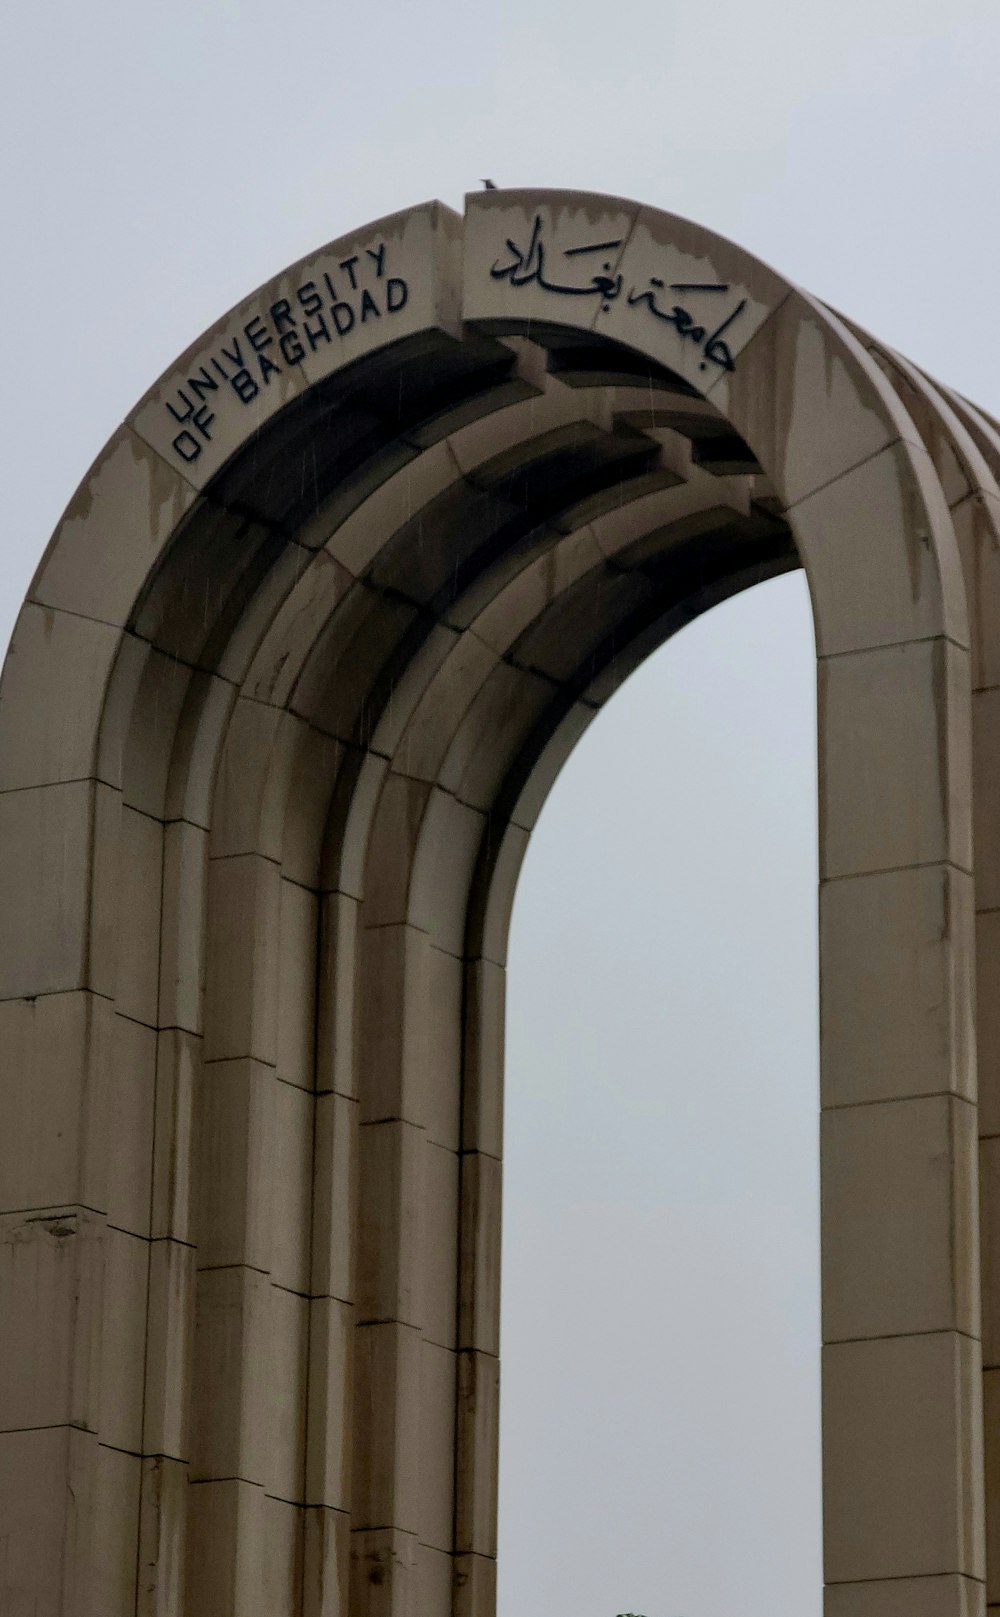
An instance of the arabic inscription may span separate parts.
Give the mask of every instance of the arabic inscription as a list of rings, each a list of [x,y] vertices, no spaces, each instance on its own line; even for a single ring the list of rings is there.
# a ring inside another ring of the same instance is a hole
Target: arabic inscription
[[[683,302],[670,302],[670,293],[695,298],[724,299],[731,289],[728,283],[665,283],[661,277],[650,276],[645,286],[625,288],[622,275],[613,269],[613,254],[623,246],[622,238],[585,244],[563,249],[559,257],[571,261],[569,268],[552,272],[540,214],[536,214],[526,248],[507,238],[507,259],[496,259],[490,270],[491,279],[508,281],[513,288],[537,285],[543,292],[598,299],[601,312],[607,312],[624,291],[628,307],[644,307],[655,319],[674,327],[680,339],[692,342],[700,351],[699,369],[703,371],[714,365],[724,372],[735,371],[735,361],[724,334],[737,322],[748,304],[745,296],[719,320],[697,317]],[[599,267],[587,280],[579,281],[572,273],[572,260],[599,259]]]

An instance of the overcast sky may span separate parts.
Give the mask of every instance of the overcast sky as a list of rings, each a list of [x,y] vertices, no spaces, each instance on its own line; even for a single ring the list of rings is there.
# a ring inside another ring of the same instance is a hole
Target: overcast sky
[[[457,206],[479,179],[610,191],[677,211],[731,236],[995,412],[1000,406],[996,301],[999,9],[995,0],[717,0],[712,4],[441,0],[263,4],[263,0],[22,1],[5,12],[0,129],[4,359],[0,381],[6,496],[0,555],[0,642],[5,640],[36,560],[81,474],[132,403],[192,337],[253,286],[325,239],[432,195]],[[501,1505],[501,1617],[777,1617],[818,1617],[819,1590],[814,701],[811,623],[799,574],[753,591],[685,631],[637,674],[579,746],[543,814],[518,895],[511,972]]]

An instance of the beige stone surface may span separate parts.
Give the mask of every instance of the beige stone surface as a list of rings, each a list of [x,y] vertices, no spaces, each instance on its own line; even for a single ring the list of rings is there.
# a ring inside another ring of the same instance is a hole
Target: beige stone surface
[[[359,1138],[358,1102],[333,1093],[316,1097],[314,1188],[312,1246],[312,1295],[328,1295],[347,1302],[354,1299],[357,1226],[354,1211],[356,1206]]]
[[[506,974],[503,965],[488,959],[477,959],[466,965],[466,1013],[464,1027],[465,1088],[462,1121],[462,1148],[466,1151],[482,1151],[497,1157],[502,1153],[504,1045],[504,1021]]]
[[[99,762],[100,777],[113,786],[121,786],[124,804],[156,819],[165,819],[169,813],[176,740],[192,723],[192,714],[216,693],[205,693],[206,676],[194,674],[187,664],[129,634],[124,637],[114,669],[102,723]]]
[[[314,1133],[314,1102],[311,1095],[277,1078],[272,1078],[273,1096],[271,1104],[272,1136],[267,1155],[272,1188],[270,1200],[270,1273],[275,1284],[303,1294],[309,1292],[310,1250],[312,1219]]]
[[[141,1461],[138,1456],[101,1444],[97,1446],[92,1554],[94,1573],[91,1594],[94,1611],[112,1617],[133,1617],[136,1609],[137,1547],[139,1532]]]
[[[94,918],[88,910],[96,787],[89,781],[76,782],[0,794],[0,848],[17,852],[15,857],[5,856],[0,864],[0,1000],[92,987],[108,992],[112,985],[102,976],[98,982],[87,954]]]
[[[265,1544],[264,1563],[264,1608],[270,1617],[301,1617],[304,1564],[304,1517],[301,1509],[280,1499],[265,1495],[263,1511],[263,1528]]]
[[[142,1474],[137,1574],[137,1596],[136,1617],[173,1617],[184,1608],[187,1511],[187,1468],[180,1462],[156,1455],[142,1461]]]
[[[359,1131],[359,1179],[357,1301],[361,1320],[399,1320],[419,1327],[424,1323],[420,1282],[426,1212],[424,1204],[425,1142],[422,1130],[404,1121],[388,1121],[362,1125]]]
[[[107,1086],[107,1114],[97,1122],[95,1130],[113,1132],[116,1143],[105,1149],[106,1183],[105,1204],[109,1223],[136,1236],[150,1236],[154,1123],[157,1065],[157,1033],[152,1029],[121,1015],[114,1017],[112,1053]]]
[[[344,1617],[348,1610],[351,1557],[350,1517],[344,1512],[316,1507],[305,1512],[303,1617]]]
[[[154,1239],[149,1246],[149,1288],[144,1395],[143,1451],[187,1465],[191,1450],[189,1411],[192,1389],[192,1359],[196,1288],[196,1249],[174,1239]]]
[[[460,1157],[455,1153],[425,1139],[423,1143],[423,1180],[421,1191],[424,1213],[421,1230],[423,1251],[419,1288],[422,1329],[425,1341],[450,1349],[456,1347],[456,1317],[458,1290],[458,1234]]]
[[[309,1504],[347,1511],[350,1507],[352,1414],[351,1400],[355,1315],[353,1305],[321,1296],[310,1301],[306,1459],[306,1497]]]
[[[418,1548],[419,1609],[424,1612],[450,1614],[452,1606],[453,1564],[451,1555],[421,1543]]]
[[[273,1065],[276,1057],[277,1017],[277,959],[280,876],[277,866],[265,859],[252,855],[210,861],[209,880],[208,935],[206,953],[206,1060],[252,1057]]]
[[[361,938],[360,967],[356,1005],[358,1038],[357,1059],[361,1075],[361,1119],[367,1123],[401,1118],[422,1127],[426,1099],[431,1087],[431,1075],[427,1070],[427,1005],[430,947],[426,933],[412,926],[390,924],[366,927]]]
[[[178,820],[164,827],[162,919],[158,1015],[160,1027],[183,1029],[192,1034],[203,1033],[203,996],[205,981],[205,951],[204,918],[208,864],[208,839],[206,831]]]
[[[270,1284],[266,1277],[246,1266],[202,1270],[197,1276],[191,1416],[191,1482],[221,1482],[234,1477],[263,1486],[269,1462],[269,1304]]]
[[[1000,497],[979,490],[967,496],[950,511],[966,580],[972,651],[973,689],[993,688],[1000,683],[1000,651],[993,631],[1000,612]]]
[[[194,504],[195,496],[188,483],[126,427],[121,427],[105,446],[72,499],[33,579],[28,598],[46,607],[61,608],[106,623],[124,625],[149,572],[185,512]]]
[[[245,1480],[200,1481],[192,1493],[187,1542],[186,1581],[187,1607],[191,1617],[218,1617],[221,1612],[239,1613],[241,1617],[271,1617],[265,1602],[264,1561],[266,1546],[264,1529],[265,1503],[264,1489]]]
[[[496,1557],[496,1529],[499,1395],[499,1365],[496,1357],[475,1351],[463,1351],[458,1354],[457,1452],[455,1551]]]
[[[38,1213],[8,1215],[0,1219],[0,1293],[5,1301],[0,1313],[0,1360],[7,1368],[0,1382],[0,1432],[71,1424],[85,1430],[98,1431],[101,1397],[104,1251],[106,1234],[101,1220],[89,1212],[71,1208]]]
[[[262,1272],[270,1272],[274,1239],[274,1204],[275,1118],[278,1090],[272,1069],[257,1061],[208,1062],[203,1069],[197,1118],[199,1207],[197,1223],[199,1266],[223,1267],[244,1263]]]
[[[97,731],[106,688],[119,640],[117,629],[76,614],[28,603],[24,606],[15,626],[0,686],[0,792],[41,786],[56,782],[87,779],[95,774]]]
[[[119,895],[116,1002],[121,1013],[151,1027],[156,1027],[159,983],[159,926],[163,873],[163,827],[158,821],[125,806],[121,810],[119,854],[121,869]]]
[[[153,1237],[170,1237],[192,1244],[195,1238],[194,1177],[196,1149],[195,1138],[195,1092],[201,1081],[201,1039],[178,1028],[166,1028],[158,1034],[150,1231]]]
[[[406,1533],[419,1533],[422,1503],[420,1421],[422,1390],[423,1345],[418,1330],[408,1325],[384,1322],[362,1323],[356,1327],[354,1348],[355,1422],[353,1437],[352,1529],[370,1531],[382,1523],[392,1523]]]
[[[143,1409],[150,1242],[107,1225],[101,1233],[103,1267],[99,1426],[102,1442],[138,1455],[143,1449]]]
[[[959,1573],[977,1580],[983,1578],[982,1453],[979,1420],[980,1357],[977,1345],[949,1330],[934,1334],[835,1344],[823,1351],[824,1558],[826,1581],[834,1583]]]
[[[350,1592],[349,1611],[362,1613],[362,1617],[419,1617],[421,1589],[419,1541],[414,1533],[388,1528],[373,1530],[354,1530],[351,1535]]]
[[[973,744],[972,771],[976,850],[977,907],[986,910],[1000,909],[1000,688],[975,693],[972,704]]]
[[[3,1212],[15,1213],[78,1204],[102,1211],[108,1188],[105,1143],[107,1101],[115,1026],[111,1001],[80,991],[0,1002],[0,1043],[4,1116],[0,1137],[0,1194]]]
[[[93,1481],[98,1443],[95,1436],[63,1425],[36,1430],[0,1433],[0,1509],[4,1526],[4,1553],[0,1560],[0,1609],[20,1617],[48,1617],[66,1610],[70,1617],[77,1617],[89,1595],[93,1570]],[[69,1594],[70,1604],[63,1602],[64,1589]]]
[[[500,1241],[501,1163],[497,1158],[481,1152],[467,1151],[462,1156],[461,1184],[462,1214],[461,1218],[459,1347],[495,1355],[499,1354],[500,1310]]]
[[[821,1094],[824,1106],[835,1106],[945,1092],[976,1100],[975,1004],[972,951],[962,943],[972,934],[973,879],[950,866],[938,864],[828,881],[820,889]]]
[[[899,441],[863,461],[794,505],[791,513],[793,529],[809,580],[813,600],[818,655],[822,657],[936,635],[940,624],[941,568],[928,536],[939,524],[944,532],[951,526],[944,496],[924,449]],[[954,606],[952,634],[967,643],[967,636],[960,636],[962,602]],[[878,544],[871,543],[871,529],[856,519],[860,507],[878,532]]]
[[[985,1589],[981,1582],[958,1576],[944,1576],[913,1579],[906,1578],[867,1583],[835,1585],[827,1588],[825,1595],[824,1617],[985,1617]]]
[[[979,1334],[978,1172],[975,1107],[960,1099],[936,1096],[838,1108],[824,1113],[821,1138],[823,1321],[823,1341],[832,1342],[950,1330]]]
[[[283,880],[281,886],[279,916],[279,972],[276,1041],[277,1072],[282,1080],[308,1091],[314,1088],[317,955],[319,936],[319,900],[316,894],[291,881]]]
[[[817,303],[803,292],[793,291],[740,354],[733,374],[724,374],[709,394],[753,448],[785,504],[791,506],[901,438],[920,448],[919,434],[883,375],[855,339]],[[944,629],[943,616],[936,629]]]
[[[495,1558],[471,1553],[459,1553],[454,1556],[454,1617],[492,1617],[496,1610],[497,1564]]]
[[[991,1603],[1000,1602],[1000,1372],[991,1367],[983,1377],[984,1440],[986,1491],[986,1522],[987,1599]]]
[[[268,1402],[267,1462],[264,1480],[268,1494],[292,1503],[305,1503],[306,1415],[306,1392],[309,1344],[309,1301],[272,1283],[266,1296],[266,1344],[262,1350]]]
[[[356,962],[359,945],[359,905],[356,899],[339,892],[325,894],[321,900],[321,927],[317,1006],[316,1088],[319,1093],[336,1092],[356,1099],[358,1075],[354,1059]]]
[[[427,959],[427,1009],[423,1029],[426,1079],[422,1119],[428,1140],[452,1152],[459,1149],[463,1096],[462,1053],[464,964],[450,953],[430,946]]]
[[[422,1349],[420,1429],[421,1436],[420,1479],[420,1503],[421,1515],[419,1533],[421,1544],[449,1553],[452,1549],[455,1502],[455,1439],[457,1372],[457,1358],[453,1352],[425,1340]]]
[[[969,756],[969,680],[967,654],[944,640],[929,640],[820,660],[818,678],[820,745],[820,876],[834,878],[947,860],[963,871],[972,869],[970,808],[966,770]]]
[[[475,928],[471,948],[473,954],[481,953],[486,960],[505,967],[513,901],[527,845],[529,833],[519,825],[509,822],[491,842],[492,870],[488,892],[482,903],[482,911],[475,910],[470,918]]]

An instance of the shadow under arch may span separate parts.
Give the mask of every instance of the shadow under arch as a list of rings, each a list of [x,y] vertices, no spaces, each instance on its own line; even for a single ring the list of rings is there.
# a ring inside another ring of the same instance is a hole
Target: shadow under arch
[[[832,1113],[826,1263],[826,1578],[830,1613],[888,1613],[907,1580],[934,1580],[943,1600],[977,1600],[983,1580],[966,596],[956,530],[972,568],[993,577],[994,428],[907,373],[828,312],[699,227],[609,197],[489,192],[469,199],[465,223],[438,203],[375,224],[290,268],[201,338],[143,401],[91,471],[41,563],[16,629],[0,689],[0,1004],[59,1104],[20,1102],[3,1203],[16,1234],[15,1286],[43,1287],[60,1370],[42,1383],[19,1384],[6,1440],[12,1475],[44,1477],[47,1502],[72,1473],[76,1514],[50,1506],[16,1483],[24,1563],[12,1573],[42,1615],[89,1598],[103,1613],[489,1613],[493,1599],[503,963],[514,882],[528,834],[571,745],[628,668],[691,615],[805,560],[819,653],[825,1101]],[[661,284],[735,309],[712,364],[706,325],[662,314]],[[543,273],[537,243],[566,259],[590,244],[616,255],[581,283]],[[912,1169],[912,1128],[948,1166],[941,1181]],[[887,1225],[879,1204],[887,1179],[902,1218]]]

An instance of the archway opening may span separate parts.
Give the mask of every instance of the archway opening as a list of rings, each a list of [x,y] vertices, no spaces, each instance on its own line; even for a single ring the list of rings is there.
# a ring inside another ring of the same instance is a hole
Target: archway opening
[[[509,958],[501,1361],[499,1611],[502,1617],[537,1617],[556,1610],[603,1617],[622,1611],[764,1617],[776,1610],[820,1612],[818,1061],[814,642],[806,583],[801,572],[746,592],[696,621],[646,662],[574,750],[534,832],[517,893]]]

